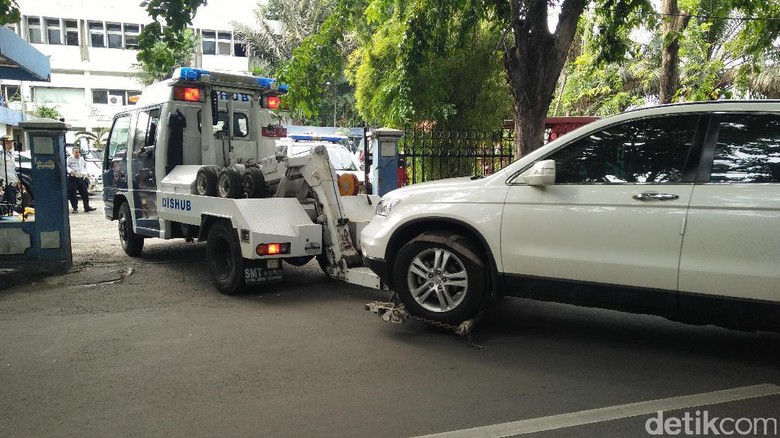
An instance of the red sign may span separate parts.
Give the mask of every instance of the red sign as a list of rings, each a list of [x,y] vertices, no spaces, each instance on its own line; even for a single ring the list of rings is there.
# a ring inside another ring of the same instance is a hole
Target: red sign
[[[287,132],[286,128],[282,127],[263,127],[261,131],[263,137],[275,137],[279,138],[287,136]]]

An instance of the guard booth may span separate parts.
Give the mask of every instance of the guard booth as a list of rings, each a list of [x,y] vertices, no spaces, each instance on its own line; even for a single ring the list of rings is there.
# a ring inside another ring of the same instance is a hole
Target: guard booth
[[[404,135],[403,131],[389,128],[380,128],[367,133],[367,137],[371,140],[371,170],[373,193],[382,196],[400,186],[399,172],[404,170],[399,168],[398,149],[398,145],[399,141]]]
[[[29,274],[54,274],[66,272],[72,265],[72,253],[67,198],[65,148],[65,133],[70,126],[64,123],[50,119],[39,119],[20,123],[31,151],[31,173],[33,185],[34,213],[30,209],[26,215],[16,213],[0,216],[0,270]]]

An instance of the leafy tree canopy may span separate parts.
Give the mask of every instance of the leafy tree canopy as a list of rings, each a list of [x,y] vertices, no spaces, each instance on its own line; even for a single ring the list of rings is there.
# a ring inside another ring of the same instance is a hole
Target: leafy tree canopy
[[[155,74],[161,71],[167,71],[169,75],[175,67],[183,65],[177,61],[187,57],[193,47],[192,36],[185,31],[192,22],[198,7],[206,4],[208,0],[146,0],[141,3],[153,21],[146,25],[139,36],[139,48],[137,59],[142,67],[142,72]]]
[[[4,25],[12,23],[17,23],[21,20],[21,16],[17,0],[0,0],[0,25]]]
[[[250,25],[234,22],[232,24],[240,42],[245,45],[253,67],[262,71],[264,75],[275,76],[276,70],[292,56],[292,51],[299,46],[302,40],[319,29],[326,17],[331,13],[332,0],[271,0],[266,4],[259,2],[254,12],[255,24]]]
[[[476,128],[482,121],[494,128],[510,113],[510,103],[506,98],[508,90],[502,71],[501,57],[496,54],[499,31],[486,20],[475,20],[473,11],[449,7],[450,2],[420,1],[409,2],[381,0],[341,0],[318,33],[309,37],[293,53],[293,57],[282,73],[283,80],[291,85],[291,99],[293,106],[307,112],[315,111],[319,101],[327,92],[324,84],[343,71],[356,90],[356,105],[361,116],[372,125],[401,126],[408,123],[435,121],[441,126],[456,125],[460,128]],[[421,33],[435,33],[437,41],[429,46]],[[426,30],[421,27],[427,24],[435,26]]]
[[[140,62],[135,65],[139,72],[139,78],[142,83],[146,85],[168,78],[177,67],[189,65],[197,43],[197,39],[191,29],[185,29],[182,35],[182,39],[181,43],[177,43],[176,47],[171,47],[163,41],[159,41],[146,51],[145,56],[146,62]]]
[[[708,0],[680,0],[680,13],[691,16],[687,26],[679,32],[680,48],[680,82],[674,95],[674,101],[689,101],[741,97],[780,97],[780,49],[777,45],[777,38],[780,34],[780,21],[771,18],[780,16],[780,2],[755,2],[740,0],[712,2]],[[626,48],[623,57],[600,57],[602,43],[595,30],[600,19],[598,10],[592,10],[583,16],[580,27],[583,43],[571,53],[572,62],[566,66],[554,107],[550,110],[552,115],[608,115],[623,111],[627,108],[658,100],[661,47],[668,37],[661,32],[657,25],[662,16],[656,12],[639,11],[626,20],[644,24],[646,38],[635,42],[635,34],[625,31],[615,36],[622,41],[618,45]]]

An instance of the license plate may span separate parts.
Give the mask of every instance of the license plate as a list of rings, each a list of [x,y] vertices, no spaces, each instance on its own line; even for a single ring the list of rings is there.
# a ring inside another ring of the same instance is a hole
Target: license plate
[[[245,284],[250,285],[279,281],[283,279],[282,266],[279,259],[273,259],[269,260],[259,260],[244,268],[244,276]]]

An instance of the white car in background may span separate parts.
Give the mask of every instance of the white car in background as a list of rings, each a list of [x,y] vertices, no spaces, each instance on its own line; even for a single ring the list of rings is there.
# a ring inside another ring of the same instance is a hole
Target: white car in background
[[[327,150],[329,159],[333,165],[338,175],[350,174],[354,176],[357,180],[359,188],[365,187],[365,172],[361,170],[358,162],[354,155],[342,144],[325,140],[297,140],[286,138],[281,140],[277,141],[277,155],[282,156],[292,156],[309,153],[312,147],[319,145],[324,145]]]
[[[455,325],[476,315],[488,299],[506,295],[658,315],[695,324],[711,323],[728,327],[780,331],[780,101],[719,101],[654,107],[632,111],[591,123],[563,136],[483,179],[464,178],[412,185],[387,193],[378,204],[375,217],[361,233],[361,251],[367,265],[395,290],[408,311],[414,315]]]

